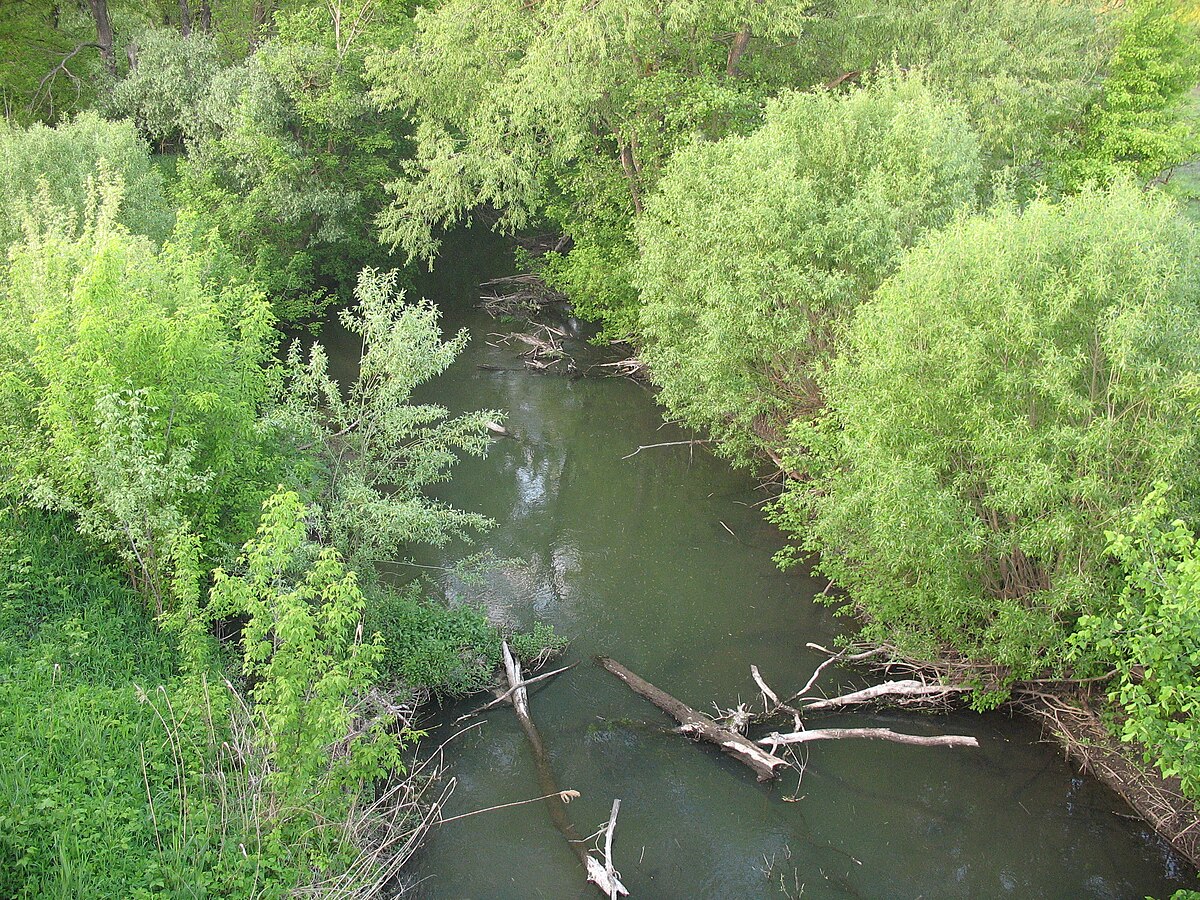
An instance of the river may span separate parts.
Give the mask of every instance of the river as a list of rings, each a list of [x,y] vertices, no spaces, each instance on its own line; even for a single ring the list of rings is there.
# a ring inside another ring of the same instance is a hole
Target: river
[[[456,410],[503,408],[516,438],[496,440],[486,458],[465,460],[436,496],[497,520],[475,549],[461,544],[421,554],[419,563],[444,567],[480,547],[511,561],[478,584],[444,573],[438,584],[452,602],[482,603],[496,620],[519,628],[546,621],[571,641],[565,658],[580,665],[531,692],[531,706],[561,786],[582,792],[566,809],[581,834],[590,835],[606,821],[614,797],[622,800],[614,845],[615,863],[634,898],[905,897],[1168,897],[1176,888],[1197,886],[1189,871],[1109,790],[1075,772],[1029,722],[999,714],[938,717],[886,712],[829,718],[829,725],[881,725],[918,733],[962,733],[978,737],[979,750],[928,748],[849,740],[811,745],[803,773],[761,786],[747,767],[669,732],[670,720],[591,662],[607,654],[699,710],[757,700],[751,663],[781,692],[798,690],[821,658],[805,642],[830,645],[849,625],[812,599],[825,585],[802,572],[780,573],[771,560],[782,539],[757,508],[765,496],[754,480],[696,446],[636,448],[693,437],[663,421],[648,389],[622,378],[545,376],[524,371],[512,351],[488,346],[487,333],[505,329],[475,308],[480,281],[511,271],[511,255],[497,238],[476,232],[452,236],[434,274],[422,278],[417,288],[442,306],[444,330],[470,329],[471,345],[449,371],[424,389],[420,398]],[[469,817],[435,829],[414,864],[420,896],[431,898],[598,898],[540,802]],[[445,816],[539,796],[539,785],[525,738],[510,708],[496,708],[446,749],[456,786]],[[480,703],[474,699],[436,713],[429,746],[446,736],[445,724]],[[334,325],[323,336],[343,370],[355,348]],[[834,672],[826,687],[852,684],[854,673]]]

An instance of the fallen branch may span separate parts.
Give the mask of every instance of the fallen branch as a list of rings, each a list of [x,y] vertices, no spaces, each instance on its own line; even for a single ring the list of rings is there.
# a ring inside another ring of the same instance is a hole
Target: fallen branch
[[[544,744],[529,712],[527,683],[522,677],[520,663],[513,657],[506,640],[502,644],[503,663],[509,684],[509,700],[529,741],[539,782],[551,821],[567,841],[569,847],[575,852],[588,875],[588,880],[594,882],[609,897],[629,895],[627,889],[615,878],[609,879],[605,868],[587,852],[578,833],[566,814],[565,807],[572,792],[562,791],[558,786]],[[592,878],[593,872],[599,872],[600,880]]]
[[[692,708],[646,681],[614,660],[600,656],[597,661],[600,666],[623,681],[633,691],[649,701],[680,723],[680,732],[712,744],[754,770],[760,782],[776,778],[776,769],[791,766],[787,761],[763,750],[741,735],[722,727],[710,717]]]
[[[955,695],[970,691],[970,688],[958,686],[932,685],[916,680],[887,681],[887,682],[833,698],[808,701],[801,707],[806,711],[816,711],[840,708],[845,706],[884,701],[892,704],[925,703],[944,701]]]
[[[799,744],[826,740],[859,738],[864,739],[882,740],[919,746],[978,747],[978,741],[975,737],[955,735],[924,736],[901,733],[884,728],[831,728],[805,730],[784,734],[774,732],[766,737],[758,740],[758,744],[771,747],[773,752],[778,745]]]
[[[486,711],[508,700],[517,688],[510,687],[494,699],[477,710],[467,713],[455,720],[455,724]],[[550,678],[574,667],[577,663],[571,664],[537,676],[533,678],[525,679],[520,683],[519,687],[523,688]]]
[[[607,884],[610,900],[616,900],[619,889],[623,890],[612,862],[612,840],[620,804],[620,799],[614,799],[612,809],[608,823],[604,830],[605,836],[605,862],[602,867],[590,854],[587,858],[588,874],[588,881],[595,883],[603,890]]]
[[[704,445],[710,442],[701,438],[696,440],[687,440],[657,443],[649,445],[641,445],[633,452],[621,458],[623,461],[631,458],[644,450],[663,447],[687,445]]]

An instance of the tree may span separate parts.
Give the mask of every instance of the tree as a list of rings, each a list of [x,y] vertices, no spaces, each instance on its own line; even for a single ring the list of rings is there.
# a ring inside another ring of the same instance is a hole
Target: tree
[[[161,249],[119,225],[120,182],[104,183],[78,229],[62,216],[52,216],[12,251],[11,264],[0,283],[0,308],[9,324],[0,340],[5,376],[0,385],[0,489],[7,497],[73,513],[83,529],[120,551],[159,612],[168,603],[170,559],[174,543],[188,528],[206,537],[208,557],[238,543],[253,527],[255,509],[275,475],[258,417],[269,388],[265,369],[277,342],[265,297],[249,284],[222,279],[221,247],[183,224]]]
[[[779,446],[786,422],[819,409],[822,403],[816,379],[836,351],[838,325],[888,276],[903,249],[974,202],[982,173],[978,145],[961,107],[930,90],[922,76],[895,73],[844,94],[824,91],[788,94],[768,104],[764,125],[749,136],[687,146],[672,159],[636,227],[640,251],[634,279],[641,294],[640,349],[669,414],[721,438],[724,450],[744,460],[756,445]]]
[[[88,184],[100,179],[118,179],[122,182],[120,210],[116,212],[117,220],[129,230],[161,242],[170,232],[175,216],[165,198],[161,176],[149,159],[147,146],[128,122],[108,122],[93,112],[85,112],[53,129],[37,123],[25,130],[0,122],[0,203],[7,213],[0,221],[0,262],[9,245],[21,236],[24,218],[48,206],[77,219],[82,218],[92,192]]]
[[[821,423],[797,423],[791,435],[805,479],[790,483],[774,517],[799,540],[797,549],[821,552],[820,569],[849,591],[847,606],[865,618],[867,639],[898,644],[906,652],[929,659],[945,651],[1000,668],[997,683],[1063,667],[1063,637],[1076,616],[1102,608],[1115,589],[1102,535],[1160,479],[1174,481],[1188,502],[1198,496],[1197,468],[1200,433],[1184,387],[1200,368],[1200,337],[1193,326],[1200,314],[1200,237],[1168,201],[1121,182],[1105,193],[1090,189],[1059,205],[1040,199],[1022,210],[1008,203],[927,238],[854,316],[843,353],[824,380],[830,411]]]
[[[256,717],[261,718],[259,739],[265,742],[275,803],[266,813],[273,827],[305,809],[318,808],[336,825],[359,791],[393,769],[402,770],[399,750],[406,735],[396,735],[388,729],[393,719],[384,717],[357,731],[358,706],[375,681],[382,647],[378,639],[363,641],[362,620],[365,604],[354,573],[346,570],[336,550],[324,549],[306,570],[298,567],[306,537],[306,510],[295,493],[280,489],[265,502],[256,538],[247,543],[237,565],[244,574],[214,573],[209,614],[226,617],[245,616],[246,622],[242,632],[243,674],[251,681]]]
[[[1200,155],[1200,124],[1188,96],[1200,79],[1200,45],[1196,27],[1183,19],[1184,5],[1178,0],[1137,0],[1129,5],[1118,24],[1119,41],[1111,57],[1101,95],[1084,119],[1081,130],[1063,152],[1057,175],[1069,189],[1091,180],[1104,183],[1122,172],[1144,182]]]
[[[396,272],[380,273],[369,269],[362,271],[355,293],[357,304],[341,314],[342,326],[363,339],[358,378],[345,389],[330,377],[325,349],[316,343],[305,357],[296,342],[287,354],[282,401],[273,418],[306,455],[294,477],[314,497],[313,526],[322,541],[340,550],[353,567],[370,574],[378,562],[395,558],[405,544],[417,542],[441,545],[453,537],[487,526],[488,519],[428,500],[422,493],[425,486],[446,480],[459,450],[481,455],[488,443],[487,422],[503,418],[497,411],[483,411],[452,417],[443,406],[410,403],[414,388],[445,370],[458,355],[466,341],[465,332],[442,342],[436,307],[427,301],[409,305],[395,288]]]
[[[371,104],[363,78],[363,58],[372,41],[390,40],[400,11],[392,4],[367,4],[354,15],[344,5],[303,5],[277,16],[278,35],[260,45],[249,60],[216,74],[195,113],[195,124],[188,134],[189,155],[182,167],[181,200],[218,230],[249,267],[255,279],[275,299],[277,311],[286,321],[313,316],[325,306],[331,291],[349,301],[359,268],[384,257],[372,230],[374,216],[385,202],[381,185],[395,177],[400,150],[394,135],[402,130],[398,116],[382,113]]]
[[[1096,93],[1096,73],[1101,70],[1109,43],[1111,13],[1098,13],[1094,3],[1075,0],[994,0],[984,3],[963,0],[837,0],[825,15],[815,16],[799,49],[806,70],[820,82],[893,66],[924,69],[929,84],[963,105],[980,140],[985,166],[990,170],[1010,169],[1011,179],[1024,188],[1039,182],[1061,132],[1076,126]]]
[[[415,122],[416,154],[389,187],[395,199],[379,218],[383,241],[415,258],[431,260],[438,247],[437,231],[469,217],[479,206],[495,209],[500,230],[518,230],[546,215],[575,239],[576,253],[555,263],[552,281],[569,289],[578,313],[609,319],[611,331],[625,330],[633,297],[623,265],[634,255],[629,226],[670,153],[694,133],[715,137],[754,126],[769,86],[786,83],[792,72],[783,43],[800,35],[806,4],[787,0],[760,2],[713,0],[689,4],[562,0],[538,4],[454,0],[416,13],[411,45],[372,55],[367,62],[379,103],[407,112]],[[597,294],[581,288],[604,285]]]
[[[170,28],[150,28],[141,32],[137,40],[137,66],[115,85],[106,110],[111,116],[132,119],[142,134],[163,149],[182,146],[185,139],[194,135],[198,129],[197,116],[198,106],[221,67],[217,45],[207,34],[199,33],[184,38]]]

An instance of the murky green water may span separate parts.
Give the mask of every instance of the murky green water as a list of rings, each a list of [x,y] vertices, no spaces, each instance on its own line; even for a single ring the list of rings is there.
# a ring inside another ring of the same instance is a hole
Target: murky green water
[[[668,719],[590,661],[606,654],[699,709],[758,698],[748,668],[754,662],[778,690],[798,690],[818,660],[804,642],[831,643],[842,624],[810,598],[825,585],[802,574],[781,574],[770,560],[781,539],[753,506],[765,497],[752,480],[696,447],[657,448],[621,459],[639,446],[690,437],[663,422],[649,392],[626,380],[486,371],[478,365],[520,369],[512,353],[486,344],[487,333],[502,327],[473,309],[478,281],[506,272],[507,254],[495,239],[477,234],[457,238],[420,290],[444,306],[446,330],[468,327],[474,338],[463,357],[423,395],[456,411],[487,407],[506,409],[517,439],[496,441],[487,459],[466,461],[440,495],[499,523],[480,543],[498,555],[523,560],[477,586],[442,577],[448,595],[484,604],[496,619],[521,626],[544,620],[573,641],[566,657],[580,665],[533,692],[530,703],[561,785],[583,793],[567,810],[582,835],[592,834],[606,819],[614,796],[622,800],[613,855],[634,898],[781,897],[780,879],[793,897],[1164,897],[1194,881],[1110,792],[1075,773],[1027,722],[962,714],[942,720],[888,713],[829,720],[830,724],[885,725],[920,733],[955,732],[978,736],[980,750],[946,750],[849,741],[813,745],[803,777],[760,786],[747,768],[667,732]],[[437,829],[415,863],[423,895],[432,898],[598,898],[540,803],[470,817]],[[447,756],[458,783],[446,816],[539,795],[526,740],[510,709],[498,708],[449,746]],[[470,551],[460,546],[421,557],[429,565],[446,565]],[[443,724],[479,703],[472,701],[441,713]]]

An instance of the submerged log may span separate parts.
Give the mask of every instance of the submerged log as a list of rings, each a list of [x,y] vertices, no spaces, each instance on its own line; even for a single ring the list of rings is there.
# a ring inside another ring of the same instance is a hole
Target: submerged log
[[[586,851],[585,843],[566,814],[566,801],[559,787],[539,732],[530,715],[526,682],[522,677],[520,664],[512,655],[506,640],[502,645],[503,662],[507,679],[509,683],[508,698],[525,733],[530,745],[539,783],[552,823],[564,837],[587,873],[589,882],[595,883],[607,897],[627,896],[629,892],[611,871],[611,864],[606,866]]]
[[[715,745],[728,755],[751,768],[761,782],[771,780],[777,776],[776,770],[791,766],[786,760],[765,751],[743,736],[721,726],[709,716],[699,712],[651,684],[611,658],[598,657],[598,665],[620,679],[633,691],[649,701],[680,723],[682,733]]]

